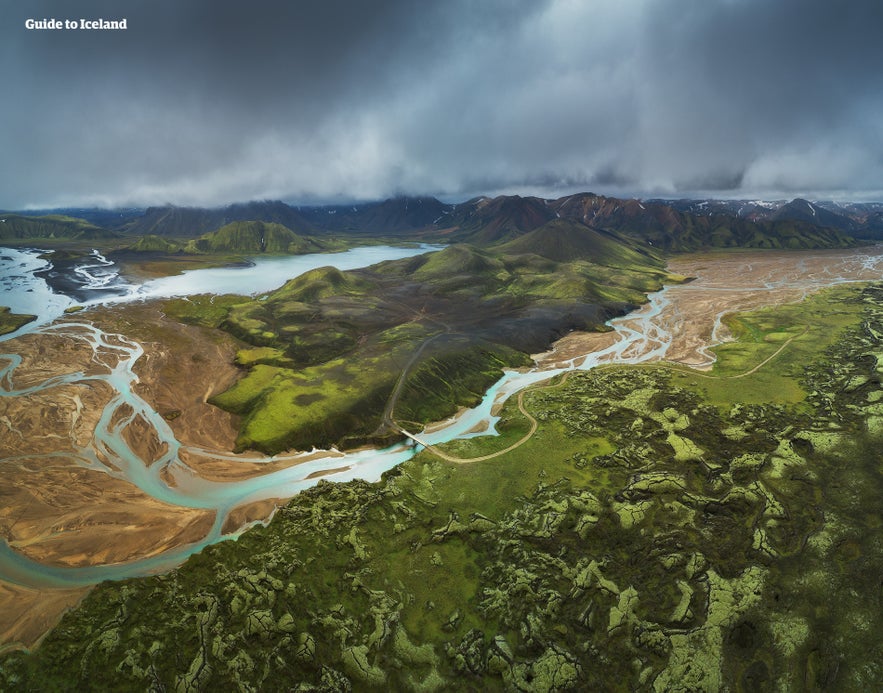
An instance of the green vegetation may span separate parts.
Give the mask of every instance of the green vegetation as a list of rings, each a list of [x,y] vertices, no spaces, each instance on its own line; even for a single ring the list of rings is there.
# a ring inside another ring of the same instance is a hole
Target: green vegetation
[[[349,245],[346,241],[328,237],[320,238],[296,234],[280,223],[256,221],[235,221],[193,239],[177,238],[152,234],[145,234],[119,251],[124,256],[131,253],[141,255],[172,256],[180,254],[217,257],[226,262],[232,257],[252,256],[259,254],[300,254],[345,250]]]
[[[103,240],[119,238],[120,234],[94,225],[82,219],[59,215],[52,215],[32,217],[15,214],[1,213],[0,218],[0,239],[4,242],[24,241],[33,239],[54,240]]]
[[[630,239],[640,245],[671,252],[684,252],[713,248],[748,248],[791,249],[848,247],[856,242],[841,230],[827,227],[814,217],[810,220],[776,218],[760,221],[745,219],[731,213],[697,214],[678,210],[676,206],[658,201],[610,198],[589,193],[582,193],[553,200],[514,196],[503,196],[492,199],[480,198],[457,206],[443,221],[450,226],[441,231],[445,239],[485,246],[508,241],[519,243],[523,235],[529,235],[545,225],[580,227],[615,235],[620,241]],[[548,233],[550,246],[555,249],[557,238]]]
[[[345,245],[334,241],[299,235],[279,223],[272,223],[257,221],[235,221],[188,242],[184,247],[184,251],[190,253],[228,253],[251,254],[267,253],[286,254],[300,254],[344,249]]]
[[[295,209],[279,201],[254,201],[243,204],[237,204],[216,208],[196,208],[165,206],[148,208],[144,214],[130,220],[123,227],[127,235],[132,236],[152,235],[178,239],[191,239],[218,230],[231,222],[268,222],[281,225],[300,234],[310,234],[315,230]]]
[[[736,341],[728,342],[713,349],[717,359],[710,373],[701,373],[688,368],[675,369],[672,382],[700,390],[709,401],[723,408],[738,404],[796,404],[805,400],[806,394],[797,384],[805,368],[819,350],[829,347],[846,326],[853,323],[863,307],[860,302],[852,300],[853,288],[840,286],[819,292],[800,303],[783,305],[742,314],[728,315],[725,321]],[[754,367],[769,360],[770,367],[751,372]]]
[[[168,300],[163,305],[163,311],[170,317],[186,324],[197,325],[205,327],[218,327],[226,318],[231,308],[241,304],[248,299],[238,295],[217,295],[203,294],[188,297]]]
[[[364,270],[343,272],[330,267],[315,269],[260,297],[226,304],[226,316],[220,317],[217,303],[206,305],[205,324],[216,324],[250,346],[236,361],[250,371],[233,388],[212,398],[213,403],[243,417],[237,449],[255,448],[272,453],[289,448],[388,442],[400,436],[391,425],[390,414],[415,425],[442,419],[461,407],[476,405],[485,389],[500,377],[503,368],[530,365],[528,354],[544,350],[553,339],[571,329],[597,329],[610,317],[645,301],[645,293],[660,288],[663,281],[679,279],[664,272],[659,256],[631,248],[583,226],[562,240],[566,262],[531,252],[533,245],[485,250],[459,243],[438,252],[381,264]],[[178,308],[186,313],[197,306],[191,303]]]
[[[563,263],[579,259],[591,260],[602,265],[631,266],[643,263],[649,254],[644,248],[638,249],[623,242],[622,238],[572,221],[556,219],[499,247],[502,251],[511,254],[519,254],[530,253]]]
[[[13,332],[22,326],[36,319],[36,316],[32,315],[12,313],[9,307],[0,306],[0,335]]]
[[[793,393],[774,401],[730,404],[705,398],[708,379],[685,380],[678,369],[619,367],[593,370],[525,393],[525,408],[541,422],[536,434],[510,453],[486,462],[455,465],[424,452],[375,483],[322,484],[292,500],[268,525],[202,552],[168,575],[101,585],[30,654],[12,653],[0,658],[0,688],[104,690],[182,689],[411,690],[653,690],[657,691],[874,690],[883,679],[879,578],[883,571],[883,536],[878,508],[883,488],[879,451],[883,433],[883,286],[836,289],[806,304],[741,315],[732,323],[751,353],[722,349],[718,373],[748,391],[766,369],[792,381]],[[526,432],[524,418],[510,401],[502,413],[502,438],[460,440],[444,448],[470,458],[501,448]],[[767,363],[769,344],[787,347]],[[826,332],[825,341],[800,337]]]
[[[127,251],[139,253],[158,253],[171,254],[179,252],[183,249],[182,243],[152,234],[148,234],[141,237],[134,243],[126,248]]]

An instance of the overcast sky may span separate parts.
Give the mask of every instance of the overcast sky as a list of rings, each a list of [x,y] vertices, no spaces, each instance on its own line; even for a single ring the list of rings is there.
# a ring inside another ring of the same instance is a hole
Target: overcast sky
[[[433,194],[452,201],[501,192],[554,196],[582,190],[615,195],[883,199],[883,3],[879,0],[343,0],[34,0],[23,2],[0,1],[0,208],[73,205],[214,205],[268,198],[304,203],[375,199],[398,194]],[[127,31],[27,31],[25,19],[96,19],[127,19]]]

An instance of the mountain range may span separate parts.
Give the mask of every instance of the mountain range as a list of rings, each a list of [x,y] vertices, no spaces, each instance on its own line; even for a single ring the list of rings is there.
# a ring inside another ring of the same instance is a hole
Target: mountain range
[[[254,239],[249,234],[231,233],[231,225],[244,222],[260,222],[285,228],[298,238],[319,238],[333,236],[407,237],[427,241],[464,242],[483,247],[510,242],[559,218],[600,231],[613,232],[670,252],[722,247],[795,248],[843,247],[853,240],[883,240],[883,203],[813,202],[801,199],[772,202],[736,200],[645,200],[614,198],[585,192],[553,199],[517,196],[479,197],[457,204],[446,204],[432,197],[399,197],[363,204],[304,207],[292,206],[280,201],[256,201],[216,208],[163,206],[137,210],[47,210],[43,213],[6,213],[0,224],[0,241],[20,241],[30,239],[133,239],[130,250],[173,251],[222,249],[228,252],[253,252]],[[311,243],[287,243],[269,252],[305,252]],[[223,241],[211,236],[226,228]],[[246,245],[234,242],[238,236]]]

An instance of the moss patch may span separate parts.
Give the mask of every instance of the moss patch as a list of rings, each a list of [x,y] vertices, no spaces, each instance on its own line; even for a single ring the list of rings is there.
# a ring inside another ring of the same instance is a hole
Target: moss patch
[[[12,313],[9,307],[0,306],[0,334],[5,334],[13,332],[22,326],[36,319],[35,315],[18,314]]]

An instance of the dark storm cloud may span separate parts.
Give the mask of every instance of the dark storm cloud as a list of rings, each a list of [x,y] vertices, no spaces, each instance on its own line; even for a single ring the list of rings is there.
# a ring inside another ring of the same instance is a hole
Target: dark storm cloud
[[[868,123],[879,120],[883,100],[878,65],[883,64],[883,46],[879,40],[883,4],[872,2],[834,3],[796,0],[695,3],[680,0],[658,5],[647,15],[643,59],[648,68],[646,96],[642,103],[643,129],[654,134],[640,168],[646,175],[670,176],[674,184],[694,185],[707,176],[732,177],[748,188],[785,190],[854,188],[881,189],[880,127]],[[676,151],[688,153],[677,162]]]
[[[215,204],[262,196],[305,201],[428,192],[454,197],[500,190],[549,193],[569,189],[658,194],[711,190],[726,194],[806,194],[879,195],[883,185],[883,91],[876,67],[883,63],[883,46],[876,35],[883,24],[883,5],[877,2],[830,3],[817,0],[672,0],[511,2],[506,0],[425,2],[291,2],[43,0],[1,10],[0,71],[5,90],[0,131],[0,205],[174,203]],[[24,30],[26,17],[128,19],[126,32]]]

